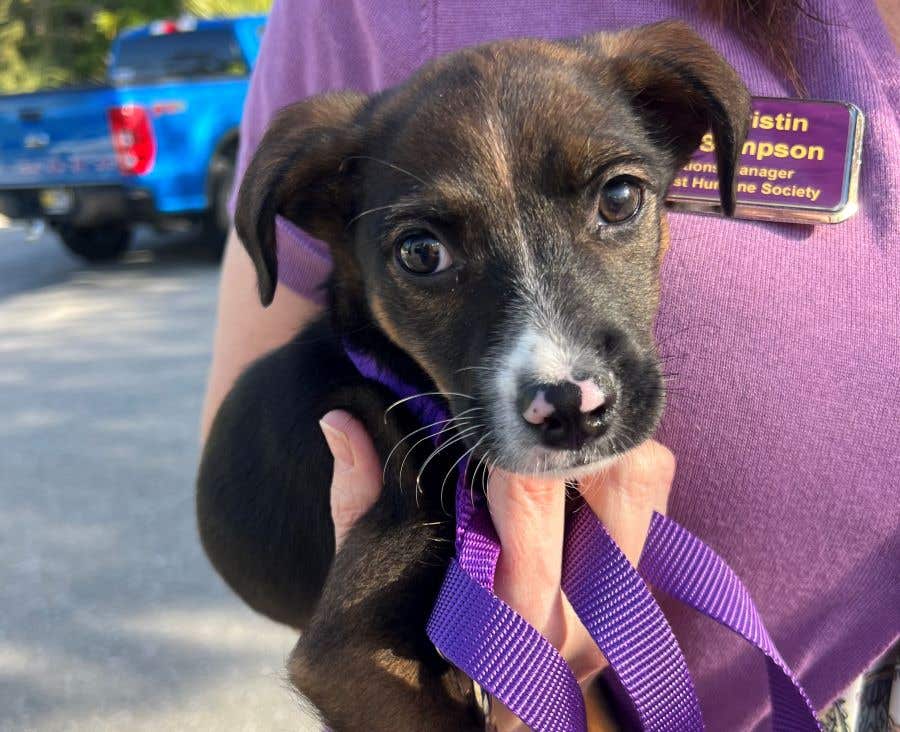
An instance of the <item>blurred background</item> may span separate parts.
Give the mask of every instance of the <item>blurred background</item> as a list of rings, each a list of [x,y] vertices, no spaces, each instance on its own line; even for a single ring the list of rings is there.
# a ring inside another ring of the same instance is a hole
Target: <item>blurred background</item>
[[[198,421],[213,332],[218,265],[242,104],[265,21],[266,2],[255,0],[80,2],[76,0],[0,0],[0,558],[0,730],[302,730],[316,727],[284,681],[284,662],[295,635],[251,613],[227,590],[203,557],[194,525],[193,481],[198,455]]]
[[[24,92],[75,83],[100,82],[105,78],[105,60],[113,39],[123,30],[159,19],[172,18],[187,14],[197,17],[214,17],[267,12],[272,0],[120,0],[116,2],[91,2],[83,0],[0,0],[0,93]]]

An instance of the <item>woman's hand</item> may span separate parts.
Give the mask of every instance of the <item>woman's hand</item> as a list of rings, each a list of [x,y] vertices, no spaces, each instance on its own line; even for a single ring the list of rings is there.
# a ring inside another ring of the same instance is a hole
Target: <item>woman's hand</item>
[[[564,524],[565,486],[561,479],[532,478],[494,471],[488,484],[489,507],[502,547],[495,578],[495,591],[558,648],[585,689],[606,662],[560,590]],[[654,510],[664,514],[676,464],[672,453],[657,442],[647,441],[595,475],[580,481],[580,490],[586,501],[634,566],[638,563]],[[335,460],[331,501],[337,547],[355,522],[373,505],[381,491],[382,473],[379,458],[362,424],[343,411],[329,412],[321,421],[322,429]],[[495,702],[494,723],[501,732],[527,729],[513,714]]]
[[[363,425],[347,412],[336,410],[328,413],[320,420],[320,425],[334,460],[334,467],[331,488],[331,512],[335,530],[335,545],[338,550],[347,533],[361,516],[374,504],[381,492],[383,472],[378,455]]]
[[[605,660],[560,590],[564,522],[565,486],[560,479],[537,479],[494,472],[488,487],[489,507],[502,547],[495,578],[495,591],[558,648],[585,690],[606,664]],[[583,497],[634,566],[639,561],[654,510],[664,514],[675,468],[675,458],[668,449],[653,441],[648,441],[627,453],[607,468],[579,482]],[[500,732],[528,729],[499,703],[494,704],[494,723]]]

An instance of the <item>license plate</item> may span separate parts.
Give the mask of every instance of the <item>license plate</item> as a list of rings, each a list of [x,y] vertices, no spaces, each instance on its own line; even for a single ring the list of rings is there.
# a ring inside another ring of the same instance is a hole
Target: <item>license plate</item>
[[[74,201],[74,197],[71,191],[64,189],[45,189],[40,192],[39,197],[40,203],[43,210],[46,214],[53,215],[59,215],[69,213],[73,207]]]

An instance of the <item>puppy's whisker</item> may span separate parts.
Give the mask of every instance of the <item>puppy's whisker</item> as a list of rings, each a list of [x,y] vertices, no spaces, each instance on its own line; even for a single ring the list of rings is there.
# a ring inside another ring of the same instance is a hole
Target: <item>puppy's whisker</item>
[[[448,431],[454,429],[461,427],[468,427],[476,419],[474,417],[470,418],[465,418],[461,420],[455,420],[441,428],[435,435],[428,435],[416,441],[406,452],[401,462],[398,472],[398,481],[402,481],[402,476],[406,461],[419,445],[427,441],[436,439]]]
[[[449,418],[435,421],[431,423],[422,426],[402,436],[395,444],[385,460],[386,465],[389,462],[394,453],[401,444],[418,433],[459,420],[463,415],[459,415]]]
[[[467,427],[461,431],[456,435],[440,445],[426,458],[418,473],[416,480],[416,496],[421,489],[421,479],[424,471],[432,460],[439,454],[451,446],[465,439],[484,427],[480,423]]]
[[[398,480],[402,481],[402,476],[406,461],[419,445],[429,440],[438,438],[447,431],[461,426],[465,428],[472,426],[469,424],[478,418],[476,416],[472,416],[461,419],[458,417],[453,419],[434,435],[429,434],[415,442],[409,449],[404,456],[398,472]]]
[[[476,398],[470,395],[456,392],[449,392],[433,391],[420,393],[403,398],[392,403],[384,412],[385,415],[397,406],[414,399],[430,396],[439,396],[443,397],[456,396],[473,400]]]
[[[496,467],[499,458],[496,458],[493,463],[488,466],[487,470],[484,474],[484,493],[487,504],[489,508],[491,503],[489,493],[490,479]]]
[[[656,339],[656,344],[658,349],[662,349],[664,346],[669,344],[679,337],[689,333],[692,334],[697,330],[708,327],[708,324],[702,323],[693,323],[667,333],[663,336]]]
[[[342,162],[342,166],[345,162],[352,160],[365,160],[377,163],[383,165],[396,171],[404,174],[412,178],[420,183],[424,186],[428,187],[428,183],[419,177],[407,170],[399,166],[384,160],[372,156],[362,155],[347,156]]]
[[[473,474],[469,489],[470,487],[470,499],[473,505],[475,501],[474,494],[476,479],[479,468],[482,470],[482,494],[486,495],[487,490],[486,469],[487,463],[489,460],[489,451],[486,451],[475,471]]]
[[[474,433],[483,428],[484,425],[472,419],[460,429],[453,436],[437,445],[435,448],[427,457],[420,468],[417,478],[417,483],[419,483],[424,470],[431,461],[439,454],[451,446],[465,439]]]
[[[449,423],[456,421],[461,420],[472,412],[479,411],[483,411],[483,407],[471,407],[458,414],[445,419],[436,421],[418,428],[407,434],[405,437],[401,438],[400,442],[419,432],[435,427],[440,424]]]
[[[406,435],[400,438],[391,450],[384,462],[383,475],[383,485],[386,479],[386,474],[390,461],[398,448],[404,442],[420,432],[432,429],[443,424],[456,422],[462,418],[466,414],[482,408],[477,407],[473,407],[455,416],[443,420],[439,420],[418,428],[412,431]]]
[[[490,457],[490,450],[486,450],[484,454],[477,465],[473,475],[473,484],[479,469],[485,469],[486,464]],[[490,430],[487,435],[491,435]]]
[[[658,356],[658,360],[661,365],[680,364],[687,358],[687,354],[671,354],[667,355]]]
[[[441,484],[440,493],[440,504],[443,509],[443,500],[444,490],[447,480],[457,467],[465,458],[473,453],[477,448],[488,436],[484,435],[469,449],[464,452],[453,464],[447,472]]]
[[[479,469],[482,467],[489,455],[489,451],[486,451],[479,460],[471,474],[469,483],[470,495],[470,499],[474,504],[474,488],[477,478]],[[482,439],[484,439],[490,436],[491,432],[490,430]]]
[[[490,479],[500,458],[498,455],[492,462],[489,458],[486,462],[482,472],[482,491],[486,499],[486,502],[490,505],[489,491],[490,483]]]
[[[410,203],[395,203],[371,208],[363,211],[350,219],[345,226],[345,232],[357,221],[367,215],[381,211],[415,207],[418,204]]]

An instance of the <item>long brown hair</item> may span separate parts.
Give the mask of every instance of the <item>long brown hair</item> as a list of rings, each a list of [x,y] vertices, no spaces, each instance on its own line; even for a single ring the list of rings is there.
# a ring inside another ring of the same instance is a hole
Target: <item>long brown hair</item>
[[[707,14],[722,24],[737,28],[749,44],[779,71],[783,73],[800,96],[806,96],[806,89],[794,60],[800,39],[798,33],[798,24],[801,15],[818,22],[824,21],[809,9],[807,0],[696,0]]]

